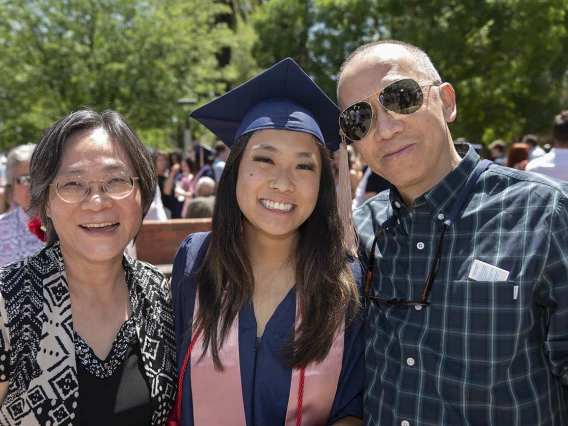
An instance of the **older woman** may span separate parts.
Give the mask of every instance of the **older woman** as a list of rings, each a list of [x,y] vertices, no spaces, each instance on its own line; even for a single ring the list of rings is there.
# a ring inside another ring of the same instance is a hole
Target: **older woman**
[[[40,227],[39,221],[31,221],[26,211],[30,200],[29,190],[30,180],[30,160],[35,148],[35,144],[18,145],[10,151],[7,157],[6,170],[6,181],[8,182],[11,201],[16,208],[0,216],[0,266],[36,253],[43,248],[43,232]]]
[[[163,275],[151,266],[123,255],[125,247],[137,234],[154,196],[156,181],[151,158],[133,130],[119,113],[108,111],[99,115],[92,111],[79,111],[59,120],[44,133],[31,160],[31,213],[40,217],[46,228],[47,246],[38,254],[0,269],[0,402],[0,424],[155,425],[163,425],[172,407],[176,378],[172,314],[166,281]]]

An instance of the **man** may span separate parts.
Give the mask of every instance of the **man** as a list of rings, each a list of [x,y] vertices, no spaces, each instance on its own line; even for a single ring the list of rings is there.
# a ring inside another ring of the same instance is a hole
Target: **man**
[[[455,91],[449,83],[444,83],[426,54],[414,46],[394,41],[370,43],[356,50],[342,66],[337,88],[342,111],[340,127],[372,169],[393,185],[354,211],[354,221],[360,236],[362,262],[372,265],[366,300],[366,383],[364,407],[366,425],[568,425],[568,184],[500,166],[482,162],[472,146],[458,154],[446,123],[456,118]]]
[[[198,179],[196,189],[196,197],[189,203],[185,218],[208,218],[212,217],[215,200],[215,196],[214,196],[216,185],[215,180],[205,176]]]
[[[521,142],[526,144],[529,148],[529,162],[541,157],[545,155],[546,153],[543,148],[538,145],[538,136],[530,134],[524,136]]]
[[[216,157],[212,165],[214,171],[215,177],[215,181],[218,183],[223,171],[230,152],[230,150],[222,141],[218,141],[214,146],[216,153]]]
[[[528,163],[525,170],[543,174],[561,180],[568,181],[568,110],[562,112],[555,117],[553,122],[552,133],[555,143],[555,147],[548,153],[542,157]]]
[[[506,144],[501,140],[499,139],[494,141],[488,146],[494,163],[500,165],[505,166],[507,158],[506,153]]]

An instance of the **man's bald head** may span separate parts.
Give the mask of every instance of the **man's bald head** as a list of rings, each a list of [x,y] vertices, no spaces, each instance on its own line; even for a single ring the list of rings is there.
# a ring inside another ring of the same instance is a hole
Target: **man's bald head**
[[[414,74],[415,75],[407,77],[414,77],[423,81],[418,82],[422,84],[442,84],[441,77],[426,53],[417,47],[397,40],[380,40],[363,45],[358,48],[345,60],[340,69],[337,91],[337,98],[340,103],[339,92],[344,74],[348,74],[352,65],[356,65],[360,60],[376,58],[379,63],[390,65],[395,71],[400,65],[401,57],[411,62]]]

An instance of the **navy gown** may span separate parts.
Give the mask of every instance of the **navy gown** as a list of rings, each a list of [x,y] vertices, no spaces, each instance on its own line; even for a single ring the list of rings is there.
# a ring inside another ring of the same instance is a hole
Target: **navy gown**
[[[252,304],[244,307],[239,314],[239,350],[242,390],[247,426],[284,425],[289,396],[292,371],[284,368],[280,354],[282,343],[286,341],[294,327],[296,308],[296,292],[294,286],[279,305],[266,325],[262,338],[257,340],[256,321]],[[174,305],[178,367],[180,370],[191,336],[188,332],[193,315],[196,287],[192,273],[201,262],[205,254],[206,246],[203,241],[206,234],[192,234],[181,245],[174,261],[172,277],[172,293]],[[332,423],[343,417],[352,416],[363,417],[364,354],[364,331],[362,325],[362,319],[359,315],[345,332],[345,346],[341,373],[328,424]],[[191,385],[190,363],[188,363],[183,388],[181,426],[194,426]],[[358,283],[362,281],[363,275],[358,264],[353,264],[352,268]],[[219,400],[220,410],[223,403]]]

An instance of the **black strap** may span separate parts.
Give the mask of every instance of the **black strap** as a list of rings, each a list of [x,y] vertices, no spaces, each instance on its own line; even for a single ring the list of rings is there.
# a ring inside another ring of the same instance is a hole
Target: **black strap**
[[[465,184],[458,194],[451,209],[444,222],[445,227],[448,228],[457,220],[459,213],[464,205],[471,191],[477,182],[481,174],[487,170],[493,163],[489,160],[486,159],[479,162],[468,178]],[[380,227],[387,229],[392,226],[393,226],[396,221],[396,216],[394,213],[382,223]]]
[[[459,213],[464,205],[467,198],[473,188],[477,182],[481,174],[487,170],[491,164],[494,164],[489,160],[486,159],[481,161],[477,164],[475,168],[468,178],[464,186],[459,193],[454,203],[450,212],[446,217],[444,224],[448,229],[454,221],[458,218]]]

